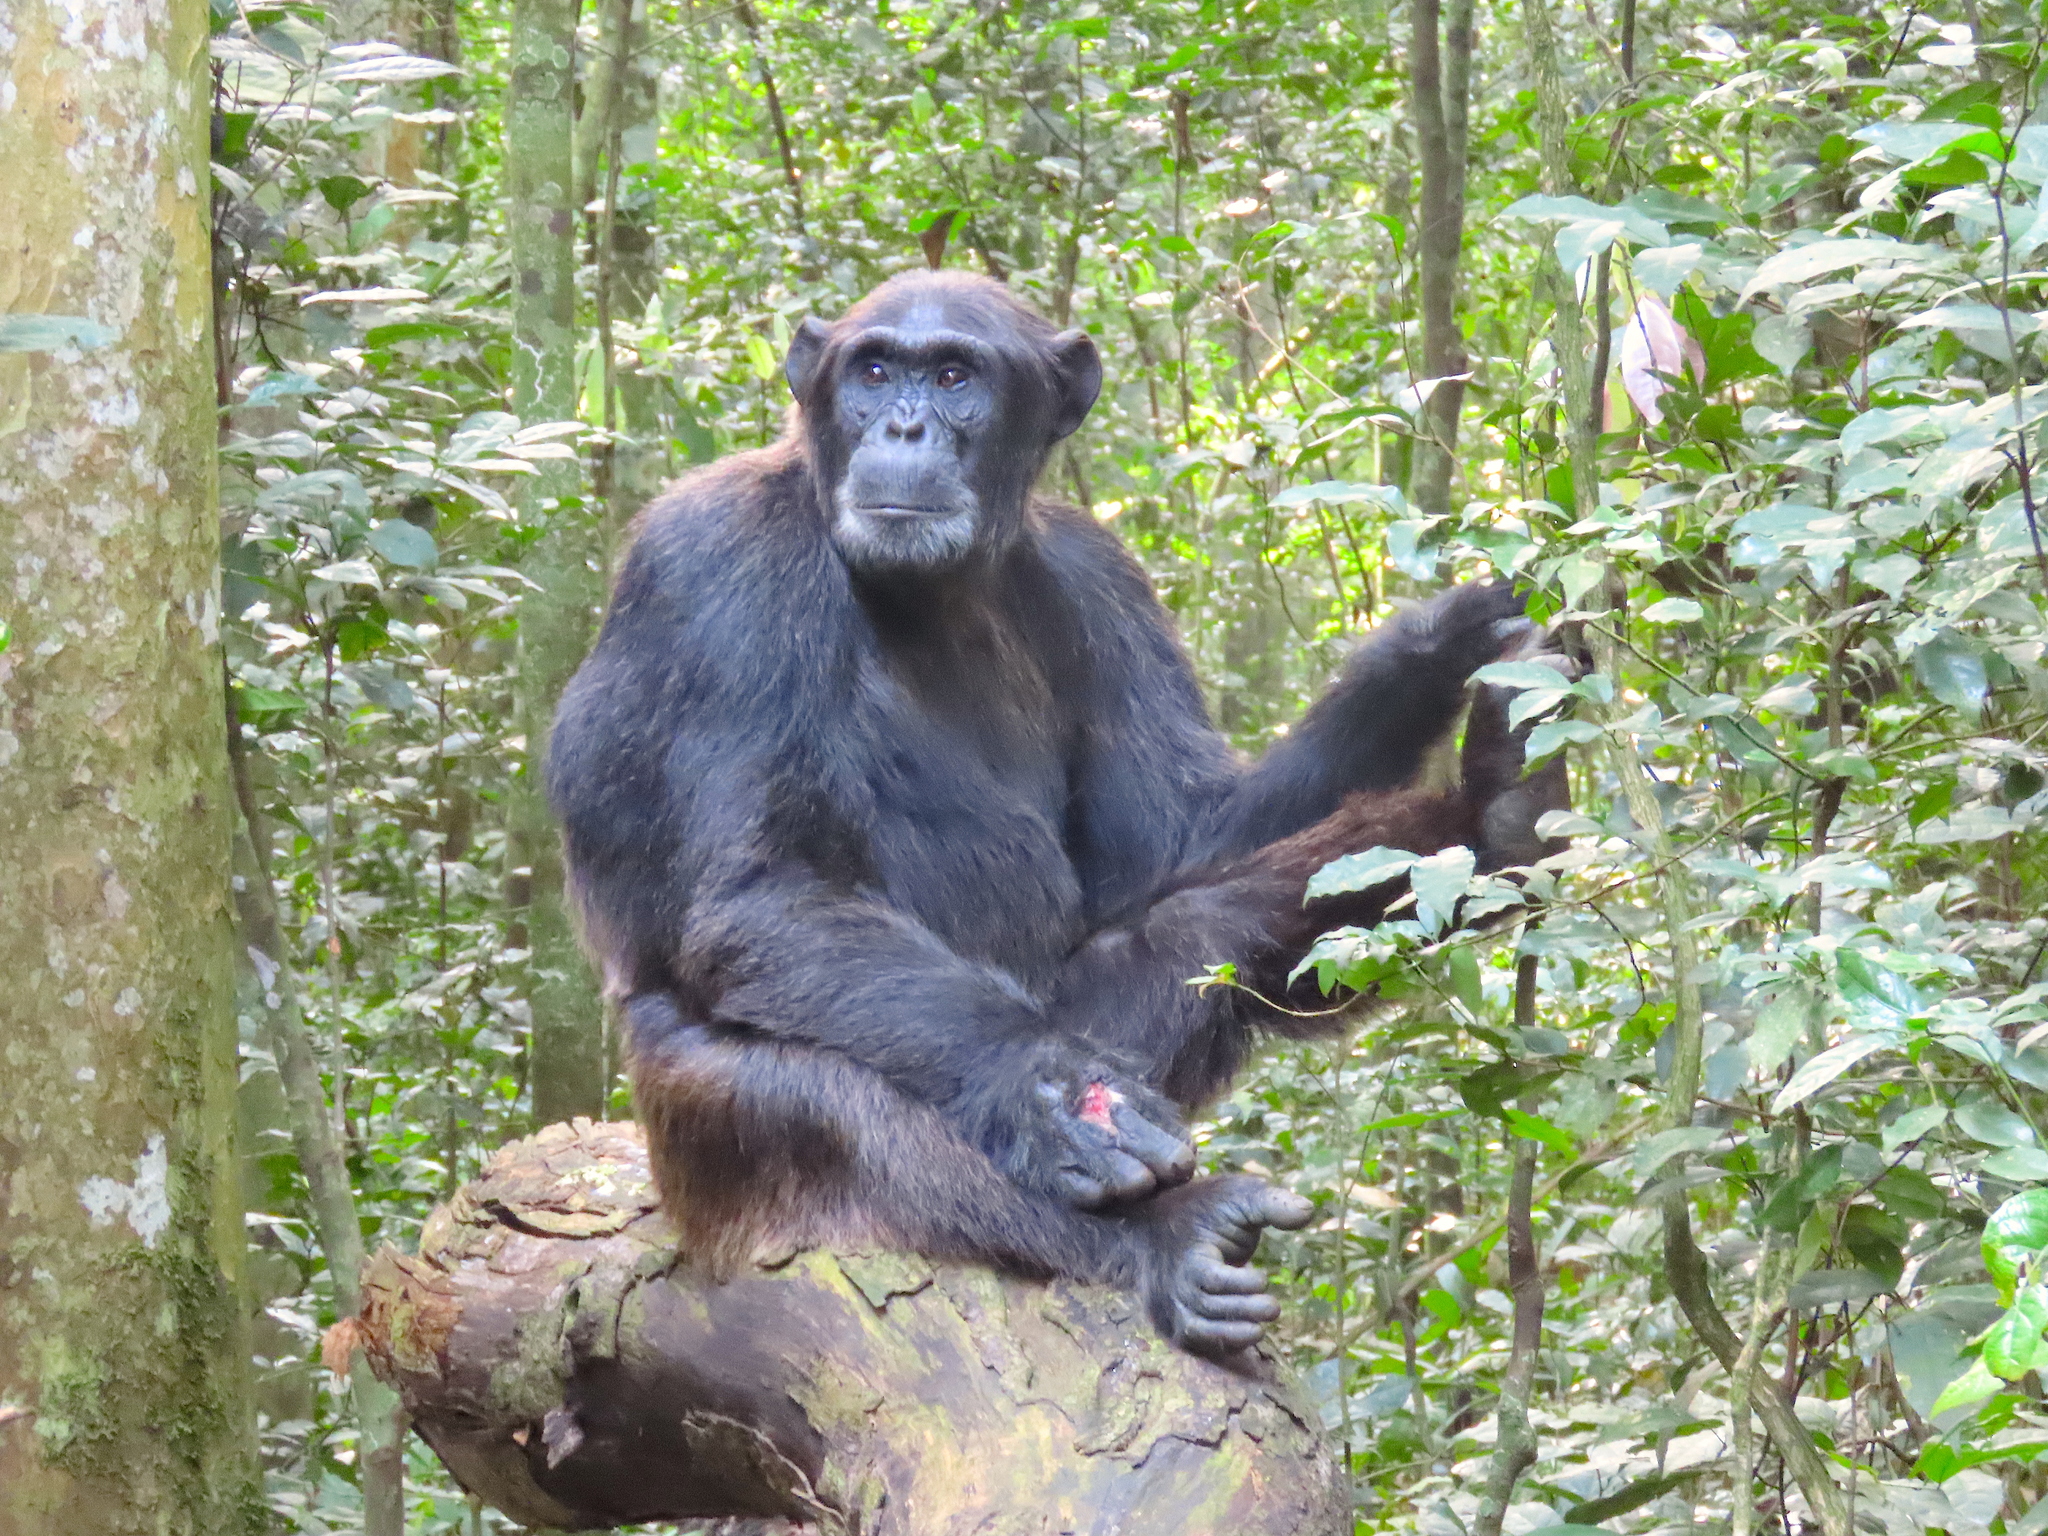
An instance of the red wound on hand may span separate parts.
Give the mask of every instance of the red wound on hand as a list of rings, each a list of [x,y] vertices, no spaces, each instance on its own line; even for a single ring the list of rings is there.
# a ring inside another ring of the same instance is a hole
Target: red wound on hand
[[[1107,1129],[1113,1129],[1112,1108],[1118,1098],[1105,1083],[1098,1081],[1091,1083],[1085,1088],[1081,1097],[1079,1113],[1082,1119]]]

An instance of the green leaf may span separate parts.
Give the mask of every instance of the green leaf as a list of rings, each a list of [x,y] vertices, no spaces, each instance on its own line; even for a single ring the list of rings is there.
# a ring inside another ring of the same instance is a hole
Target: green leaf
[[[1830,1193],[1841,1181],[1845,1147],[1840,1142],[1819,1148],[1803,1166],[1796,1181],[1796,1188],[1805,1200],[1815,1200]]]
[[[1592,742],[1602,735],[1601,728],[1591,722],[1566,719],[1541,723],[1531,731],[1525,749],[1525,761],[1533,766],[1568,744]]]
[[[1411,888],[1416,896],[1419,915],[1426,926],[1437,929],[1449,922],[1458,901],[1467,894],[1476,865],[1476,856],[1470,848],[1452,847],[1414,862],[1409,871]]]
[[[370,328],[364,335],[364,344],[370,348],[380,348],[406,341],[434,338],[453,339],[466,337],[469,333],[464,327],[446,321],[428,320],[416,320],[391,323]]]
[[[1763,1009],[1752,1032],[1749,1044],[1752,1065],[1760,1072],[1771,1072],[1782,1064],[1805,1033],[1807,1019],[1812,1012],[1813,1000],[1803,987],[1795,986],[1776,995]]]
[[[1866,238],[1840,238],[1820,240],[1779,252],[1762,263],[1740,293],[1741,303],[1767,288],[1805,284],[1822,275],[1846,268],[1888,263],[1924,261],[1926,252],[1914,246],[1895,241]]]
[[[2001,1179],[2016,1183],[2048,1182],[2048,1152],[2033,1146],[2016,1146],[1995,1152],[1985,1158],[1980,1166],[1983,1171]]]
[[[1587,1530],[1591,1522],[1628,1513],[1697,1477],[1707,1470],[1702,1466],[1665,1474],[1651,1474],[1636,1479],[1615,1492],[1577,1505],[1566,1512],[1570,1524],[1545,1528],[1546,1533]]]
[[[1362,501],[1376,503],[1399,511],[1403,502],[1398,488],[1369,482],[1359,483],[1334,480],[1325,480],[1306,485],[1290,487],[1276,494],[1270,503],[1276,507],[1292,507],[1318,502],[1333,504]]]
[[[1894,1306],[1886,1320],[1886,1330],[1894,1366],[1908,1401],[1923,1417],[1931,1413],[1933,1403],[1943,1389],[1964,1370],[1965,1330],[1953,1319],[1925,1308],[1908,1312]]]
[[[1559,689],[1566,679],[1556,668],[1535,661],[1510,661],[1487,664],[1472,675],[1475,681],[1516,690]]]
[[[1438,1110],[1434,1111],[1412,1111],[1376,1119],[1358,1127],[1359,1133],[1366,1133],[1417,1126],[1462,1113],[1457,1110]]]
[[[1540,1117],[1504,1104],[1501,1113],[1512,1131],[1523,1138],[1537,1141],[1555,1150],[1569,1154],[1574,1149],[1575,1141],[1569,1132]]]
[[[780,362],[773,348],[765,338],[750,332],[745,335],[743,344],[755,377],[764,382],[773,379],[780,370]]]
[[[1957,1105],[1954,1112],[1957,1125],[1973,1139],[1994,1147],[2004,1148],[2033,1144],[2036,1139],[2034,1129],[2025,1118],[1995,1101],[1980,1099]]]
[[[350,584],[380,588],[383,583],[375,568],[366,560],[350,559],[324,565],[309,573],[311,577],[343,585]]]
[[[1912,987],[1902,978],[1871,960],[1861,951],[1846,949],[1838,954],[1837,977],[1844,1000],[1874,1023],[1895,1027],[1920,1012],[1924,1005]]]
[[[1462,944],[1451,948],[1446,957],[1447,978],[1451,994],[1476,1015],[1483,1006],[1483,992],[1477,958],[1471,946]]]
[[[1990,1372],[2008,1381],[2016,1381],[2039,1363],[2048,1352],[2043,1349],[2043,1332],[2048,1329],[2048,1302],[2037,1288],[2020,1294],[2009,1309],[1985,1334],[1982,1341],[1981,1362]]]
[[[1604,206],[1578,196],[1553,196],[1537,194],[1523,197],[1502,211],[1501,217],[1597,224],[1614,222],[1640,243],[1661,247],[1668,238],[1668,231],[1663,223],[1636,209],[1625,206]]]
[[[1324,866],[1308,880],[1305,895],[1311,898],[1350,892],[1363,892],[1405,876],[1418,860],[1419,856],[1410,852],[1381,846],[1341,857]]]
[[[1944,1389],[1928,1411],[1931,1418],[1952,1409],[1971,1405],[2003,1389],[2004,1384],[1984,1366],[1980,1359],[1971,1365],[1970,1369]]]
[[[415,569],[426,569],[434,566],[438,558],[438,549],[434,538],[427,531],[404,519],[390,519],[375,525],[369,532],[368,541],[372,549],[395,565]]]
[[[1640,1178],[1649,1176],[1673,1157],[1683,1153],[1702,1151],[1722,1138],[1723,1132],[1712,1126],[1683,1126],[1670,1128],[1653,1135],[1637,1149],[1632,1161],[1633,1172]]]
[[[2009,1292],[2020,1272],[2020,1266],[2048,1247],[2048,1189],[2030,1189],[2008,1198],[1991,1215],[1980,1238],[1983,1262],[2002,1289]]]
[[[323,198],[337,213],[345,217],[349,208],[373,191],[370,185],[359,178],[349,174],[338,174],[322,178],[316,183]]]
[[[1637,281],[1668,300],[1691,272],[1699,266],[1704,255],[1704,246],[1697,241],[1668,247],[1641,250],[1632,258],[1631,269]]]
[[[1891,1169],[1874,1187],[1873,1193],[1886,1209],[1907,1220],[1916,1221],[1937,1219],[1947,1211],[1945,1194],[1924,1172],[1906,1168]]]
[[[364,658],[388,640],[388,631],[384,624],[351,618],[336,627],[336,640],[341,659],[345,662],[353,662]]]
[[[1809,1272],[1794,1282],[1787,1293],[1787,1305],[1795,1310],[1822,1308],[1865,1301],[1889,1293],[1893,1283],[1868,1269],[1853,1269],[1828,1269]]]
[[[1895,1045],[1897,1038],[1889,1034],[1869,1034],[1856,1036],[1815,1056],[1800,1067],[1773,1099],[1772,1114],[1781,1114],[1800,1103],[1836,1079],[1865,1058]]]
[[[1642,619],[1652,623],[1679,623],[1695,621],[1702,617],[1703,609],[1698,602],[1684,598],[1668,597],[1651,604],[1642,611]]]
[[[1625,223],[1616,219],[1565,222],[1558,230],[1553,241],[1559,265],[1568,273],[1574,272],[1587,261],[1607,250],[1626,230]]]
[[[1896,162],[1914,163],[1960,149],[2003,159],[2003,150],[1996,134],[1966,123],[1950,122],[1911,122],[1889,121],[1853,130],[1848,137],[1874,145],[1888,158]]]
[[[309,706],[306,700],[291,694],[237,682],[234,689],[235,714],[243,722],[254,726],[260,731],[271,731],[286,728],[293,716],[306,710]]]
[[[1487,1064],[1457,1080],[1458,1091],[1468,1107],[1478,1114],[1503,1117],[1509,1101],[1536,1090],[1557,1079],[1561,1071],[1560,1066],[1538,1062],[1516,1062],[1502,1061]]]
[[[1985,663],[1977,650],[1951,630],[1943,630],[1915,653],[1915,669],[1923,683],[1937,699],[1955,708],[1974,722],[1989,692]]]

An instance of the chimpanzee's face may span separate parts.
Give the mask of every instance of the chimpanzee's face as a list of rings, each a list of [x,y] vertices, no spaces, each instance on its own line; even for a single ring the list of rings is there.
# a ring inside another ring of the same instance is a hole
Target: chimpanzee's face
[[[1024,502],[1051,446],[1078,425],[1099,389],[1100,371],[1092,343],[1078,331],[1060,336],[991,283],[954,276],[923,275],[886,286],[833,328],[808,320],[793,343],[787,367],[792,387],[805,408],[812,468],[827,505],[834,547],[856,573],[935,572],[958,566],[979,549],[999,548],[1022,522]]]

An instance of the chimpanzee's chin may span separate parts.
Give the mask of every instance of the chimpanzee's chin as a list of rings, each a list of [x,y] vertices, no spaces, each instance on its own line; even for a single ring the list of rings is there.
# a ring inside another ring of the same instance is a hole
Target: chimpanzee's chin
[[[832,543],[850,569],[863,574],[941,572],[963,563],[973,550],[976,522],[974,511],[930,512],[906,509],[840,505],[832,529]]]

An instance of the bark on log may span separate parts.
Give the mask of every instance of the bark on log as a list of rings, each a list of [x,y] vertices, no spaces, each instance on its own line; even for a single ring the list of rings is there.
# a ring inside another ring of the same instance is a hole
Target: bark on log
[[[1183,1536],[1333,1536],[1352,1527],[1335,1466],[1299,1396],[1262,1361],[1256,1374],[1237,1374],[1165,1346],[1127,1295],[1070,1284],[1037,1285],[902,1253],[797,1253],[713,1285],[676,1268],[672,1233],[658,1212],[638,1127],[576,1120],[510,1146],[426,1222],[416,1257],[383,1249],[367,1272],[360,1335],[380,1376],[399,1388],[417,1428],[467,1490],[528,1525],[575,1529],[697,1517],[754,1517],[735,1529],[854,1536],[1004,1536],[1170,1532]]]

